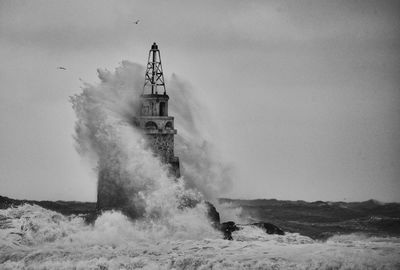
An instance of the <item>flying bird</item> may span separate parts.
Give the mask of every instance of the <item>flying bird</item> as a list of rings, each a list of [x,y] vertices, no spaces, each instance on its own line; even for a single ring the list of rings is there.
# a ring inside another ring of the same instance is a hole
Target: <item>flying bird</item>
[[[56,68],[58,69],[63,70],[67,70],[65,69],[67,68],[60,66],[58,67]]]

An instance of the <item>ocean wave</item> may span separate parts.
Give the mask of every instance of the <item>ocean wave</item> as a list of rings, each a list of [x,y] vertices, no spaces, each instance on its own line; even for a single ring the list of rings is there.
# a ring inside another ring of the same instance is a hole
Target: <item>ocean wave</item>
[[[325,241],[319,241],[294,233],[288,233],[284,236],[267,234],[257,227],[247,226],[233,234],[233,241],[223,240],[221,235],[217,232],[189,226],[192,231],[179,227],[160,221],[142,221],[134,222],[119,212],[111,211],[103,213],[93,225],[86,224],[81,216],[65,216],[38,206],[27,204],[0,210],[0,269],[212,269],[400,269],[400,238],[370,237],[362,234],[336,235]]]

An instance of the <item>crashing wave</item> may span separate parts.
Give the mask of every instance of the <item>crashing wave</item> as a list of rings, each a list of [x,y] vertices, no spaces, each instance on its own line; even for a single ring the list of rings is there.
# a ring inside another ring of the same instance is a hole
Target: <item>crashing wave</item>
[[[189,224],[193,218],[187,213],[182,213],[181,219],[174,224],[167,221],[131,220],[119,212],[113,211],[104,212],[93,225],[86,224],[81,216],[67,216],[33,205],[27,204],[0,210],[0,269],[183,269],[390,269],[396,269],[399,265],[400,238],[371,237],[356,234],[335,236],[325,241],[317,241],[295,233],[289,233],[283,236],[266,234],[259,228],[250,225],[233,233],[233,241],[223,240],[220,233],[211,228],[206,228],[199,224]]]

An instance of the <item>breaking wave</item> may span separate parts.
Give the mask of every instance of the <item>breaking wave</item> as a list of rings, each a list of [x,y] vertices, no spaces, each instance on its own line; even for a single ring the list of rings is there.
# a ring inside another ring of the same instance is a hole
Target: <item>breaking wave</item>
[[[189,230],[197,231],[201,227],[210,227],[206,212],[205,199],[210,199],[215,191],[205,192],[214,189],[204,183],[211,183],[215,186],[219,186],[220,179],[224,179],[225,166],[220,162],[216,162],[213,152],[203,146],[208,143],[200,138],[201,133],[197,127],[196,114],[187,106],[175,106],[171,102],[171,110],[173,115],[175,109],[180,123],[176,126],[182,130],[183,135],[179,135],[177,145],[181,146],[181,151],[177,151],[178,155],[182,154],[183,177],[175,179],[169,175],[167,167],[155,156],[147,145],[145,136],[133,126],[133,117],[138,115],[143,82],[144,67],[124,60],[114,73],[104,70],[98,70],[100,82],[98,85],[85,84],[82,88],[82,92],[70,98],[77,117],[75,132],[76,147],[79,153],[91,161],[97,172],[106,176],[102,178],[106,184],[102,186],[102,196],[108,200],[124,196],[123,208],[129,217],[150,220],[155,224],[168,223],[172,231],[177,227],[183,227],[187,226]],[[179,92],[176,97],[190,97],[190,93],[185,87],[175,76],[172,80],[170,90]],[[193,206],[192,202],[200,202],[196,207],[188,208],[180,207],[188,203]],[[185,220],[190,218],[197,227],[192,228],[190,224],[186,224]],[[188,98],[187,102],[194,102],[195,98]]]
[[[179,225],[142,220],[132,221],[119,212],[112,211],[104,212],[93,225],[87,225],[81,216],[67,216],[33,205],[27,204],[0,210],[0,269],[7,269],[400,269],[400,238],[369,237],[357,234],[333,236],[326,241],[319,241],[294,233],[289,233],[283,236],[265,234],[261,229],[249,226],[233,234],[234,241],[223,240],[221,235],[208,227],[197,224],[187,225],[195,220],[190,216],[185,215],[176,221]]]

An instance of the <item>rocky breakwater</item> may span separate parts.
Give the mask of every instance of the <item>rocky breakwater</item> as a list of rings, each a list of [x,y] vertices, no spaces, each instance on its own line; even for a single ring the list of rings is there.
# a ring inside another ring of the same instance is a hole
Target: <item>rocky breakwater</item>
[[[232,236],[233,232],[240,230],[247,226],[253,226],[262,229],[265,233],[270,234],[284,235],[285,234],[283,230],[277,226],[273,224],[265,222],[261,222],[246,224],[236,224],[235,222],[231,221],[220,223],[220,215],[212,203],[206,202],[208,209],[208,216],[211,222],[214,227],[222,232],[224,236],[224,239],[230,240],[234,240]]]

